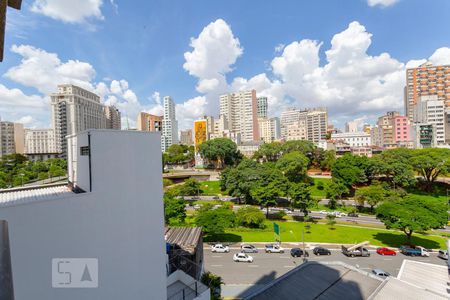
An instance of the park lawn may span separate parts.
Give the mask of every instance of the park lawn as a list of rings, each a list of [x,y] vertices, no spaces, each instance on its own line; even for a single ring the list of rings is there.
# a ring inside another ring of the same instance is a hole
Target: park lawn
[[[336,243],[350,244],[357,243],[364,241],[369,241],[371,245],[393,247],[398,247],[406,243],[406,239],[405,234],[401,232],[382,229],[363,228],[339,225],[334,226],[335,229],[331,229],[328,225],[320,224],[311,224],[311,228],[307,234],[305,230],[305,242]],[[238,242],[269,242],[274,241],[273,222],[267,221],[265,229],[256,229],[240,228],[228,229],[225,234],[205,237],[205,241]],[[275,222],[280,225],[280,233],[282,242],[300,242],[302,230],[304,223],[298,222],[282,222]],[[425,235],[414,233],[412,240],[413,244],[422,246],[429,249],[445,248],[445,239],[437,236]]]
[[[222,195],[227,195],[227,191],[221,191],[220,188],[220,181],[203,181],[199,183],[201,184],[201,190],[203,191],[202,195],[210,195],[212,196],[221,194]]]
[[[314,184],[315,185],[311,186],[311,196],[315,199],[321,199],[326,198],[326,193],[324,189],[323,190],[319,190],[317,187],[318,182],[322,182],[324,186],[332,179],[326,178],[313,178]]]

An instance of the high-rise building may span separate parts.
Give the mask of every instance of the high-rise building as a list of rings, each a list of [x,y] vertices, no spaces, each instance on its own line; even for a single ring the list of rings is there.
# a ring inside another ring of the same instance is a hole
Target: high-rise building
[[[185,130],[181,130],[180,133],[180,144],[186,145],[191,146],[189,145],[193,145],[193,134],[192,129],[189,129]]]
[[[312,109],[307,111],[306,117],[307,131],[308,137],[307,139],[312,142],[317,143],[322,140],[325,140],[327,135],[328,120],[328,116],[326,108],[318,108]]]
[[[437,95],[433,95],[431,96],[421,96],[418,100],[414,107],[414,111],[413,118],[415,123],[422,124],[427,124],[432,125],[433,129],[433,137],[434,145],[444,145],[446,142],[446,129],[445,102],[442,100],[437,100],[439,99]]]
[[[51,103],[52,123],[55,134],[57,152],[61,154],[62,157],[66,157],[67,151],[67,147],[66,136],[74,134],[89,129],[102,129],[106,128],[106,116],[104,106],[100,101],[100,97],[96,94],[74,85],[70,84],[62,84],[58,86],[58,92],[51,94]]]
[[[288,140],[289,135],[288,134],[288,127],[292,125],[294,125],[298,127],[298,122],[302,113],[302,111],[296,108],[288,108],[288,109],[282,112],[281,113],[281,118],[280,122],[281,126],[281,134],[282,138]]]
[[[257,111],[257,105],[256,90],[249,90],[220,96],[220,116],[225,119],[228,129],[233,132],[240,135],[242,142],[257,141],[259,140],[259,135]]]
[[[446,107],[450,107],[450,65],[445,65],[435,66],[429,62],[427,62],[415,68],[409,68],[406,72],[406,83],[404,99],[405,111],[406,116],[412,121],[414,113],[414,106],[418,103],[420,96],[428,96],[435,95],[439,101],[443,101]]]
[[[261,140],[267,143],[269,143],[277,140],[280,139],[280,121],[278,117],[273,117],[275,118],[259,118],[259,124],[260,136]]]
[[[57,152],[55,136],[53,129],[25,129],[25,155],[31,160],[45,160],[57,157]]]
[[[158,116],[143,112],[138,113],[137,124],[137,130],[139,131],[143,131],[158,132],[162,131],[162,122],[163,118],[162,116]]]
[[[345,124],[345,132],[349,133],[353,133],[358,132],[358,122],[356,121],[350,121]]]
[[[106,127],[107,129],[111,129],[120,130],[121,128],[121,114],[119,110],[114,106],[105,106],[106,123]]]
[[[162,123],[161,147],[162,152],[166,152],[169,147],[173,144],[178,144],[178,123],[175,116],[176,115],[175,110],[175,106],[174,102],[170,96],[165,96],[163,100],[164,112]]]
[[[433,126],[431,124],[427,124],[415,123],[412,127],[412,132],[413,144],[414,148],[419,148],[419,149],[432,147],[435,143],[434,142]]]
[[[268,114],[268,101],[267,97],[258,97],[257,100],[257,117],[260,118],[267,118]]]
[[[0,156],[17,153],[22,154],[24,153],[24,131],[23,124],[19,123],[15,123],[6,121],[0,121]]]
[[[377,146],[389,148],[397,147],[397,146],[394,140],[394,121],[395,117],[400,116],[400,113],[395,111],[391,111],[378,118],[377,126],[374,130],[379,132],[375,133],[378,137],[374,138],[374,141],[378,142]]]

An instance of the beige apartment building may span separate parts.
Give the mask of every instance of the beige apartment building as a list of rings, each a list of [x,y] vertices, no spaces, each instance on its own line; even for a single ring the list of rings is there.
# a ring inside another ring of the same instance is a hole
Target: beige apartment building
[[[57,149],[55,135],[53,129],[25,129],[25,155],[31,160],[45,160],[57,157]]]
[[[185,130],[181,130],[180,133],[180,144],[186,145],[191,146],[189,145],[193,145],[193,133],[192,129],[189,129]]]
[[[302,110],[294,108],[290,108],[281,113],[281,135],[284,140],[308,140],[312,142],[317,143],[325,139],[327,134],[328,124],[328,114],[326,108],[315,108]]]
[[[162,122],[163,118],[162,116],[158,116],[143,112],[138,113],[137,124],[137,130],[141,131],[145,131],[156,132],[162,131]]]
[[[24,131],[23,124],[5,121],[0,121],[0,156],[12,154],[16,153],[23,154],[24,152]]]
[[[106,117],[106,127],[107,129],[111,129],[120,130],[121,128],[121,114],[119,110],[114,106],[105,106],[105,109],[104,109]]]
[[[239,134],[242,142],[259,141],[258,114],[256,91],[254,90],[250,90],[246,91],[242,91],[235,93],[228,94],[220,96],[220,116],[225,119],[225,123],[229,130],[237,134]]]

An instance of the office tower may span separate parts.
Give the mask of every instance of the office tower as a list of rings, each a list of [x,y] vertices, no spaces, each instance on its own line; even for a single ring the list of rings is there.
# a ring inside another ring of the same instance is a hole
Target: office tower
[[[240,135],[242,142],[255,141],[259,141],[259,135],[257,111],[257,105],[256,90],[249,90],[220,96],[220,116],[224,118],[228,128],[230,131]]]
[[[269,143],[277,140],[280,139],[280,122],[279,118],[275,117],[273,118],[259,118],[259,124],[260,136],[261,140],[267,143]]]
[[[185,130],[181,130],[180,133],[180,144],[186,145],[191,146],[189,145],[193,145],[193,138],[192,129],[189,129]]]
[[[175,116],[175,104],[170,96],[166,96],[163,100],[164,108],[164,113],[162,123],[162,127],[161,146],[162,152],[166,152],[169,147],[173,144],[178,144],[178,123]]]
[[[268,112],[268,101],[267,97],[258,97],[257,100],[257,117],[260,118],[267,118]]]
[[[162,116],[158,116],[143,112],[138,113],[137,124],[137,130],[140,131],[144,131],[157,132],[162,131],[162,122],[163,118]]]
[[[406,72],[406,84],[404,96],[405,114],[411,121],[413,120],[414,108],[421,96],[430,96],[435,95],[439,101],[443,101],[446,107],[450,107],[450,65],[445,65],[435,66],[429,62],[427,62],[415,68],[409,68]]]
[[[15,123],[6,121],[0,121],[0,156],[17,153],[22,154],[24,153],[24,131],[23,124],[19,123]]]
[[[58,86],[58,92],[51,94],[51,103],[52,125],[55,132],[56,146],[57,151],[64,159],[67,154],[67,147],[66,136],[74,134],[89,129],[106,129],[106,115],[104,109],[105,106],[100,102],[100,97],[96,94],[74,85],[70,84],[62,84]]]
[[[107,129],[111,129],[120,130],[121,128],[121,114],[119,110],[114,106],[105,106],[106,123],[106,127]]]
[[[317,143],[322,140],[325,140],[327,135],[328,120],[328,116],[326,108],[315,108],[308,111],[306,115],[307,133],[308,135],[307,139],[312,142]]]
[[[421,96],[418,101],[414,107],[414,113],[413,115],[414,123],[421,124],[425,124],[432,125],[433,129],[432,133],[434,145],[444,145],[446,142],[446,129],[445,102],[442,100],[438,100],[439,98],[436,94],[431,96]]]
[[[31,160],[45,160],[57,157],[57,152],[55,136],[53,129],[25,129],[25,155]]]
[[[358,122],[356,121],[350,121],[345,124],[345,132],[349,133],[353,133],[358,132]]]

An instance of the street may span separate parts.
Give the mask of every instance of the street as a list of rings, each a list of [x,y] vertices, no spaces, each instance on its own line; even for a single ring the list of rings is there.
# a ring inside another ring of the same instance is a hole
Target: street
[[[254,263],[239,263],[233,262],[233,254],[239,252],[238,246],[230,247],[230,253],[212,253],[209,247],[205,247],[204,254],[205,269],[221,276],[225,284],[222,289],[224,297],[232,297],[245,295],[250,291],[258,288],[277,278],[303,262],[303,258],[291,258],[288,247],[284,254],[265,253],[263,245],[257,245],[259,252],[248,254],[254,257]],[[343,255],[336,244],[330,256],[316,256],[307,248],[310,255],[307,259],[318,261],[341,261],[348,264],[369,272],[375,268],[380,268],[388,272],[393,276],[397,276],[403,260],[407,259],[436,264],[446,265],[447,261],[438,258],[436,253],[432,253],[429,257],[409,257],[399,253],[395,256],[382,256],[371,250],[371,256],[350,258]]]

